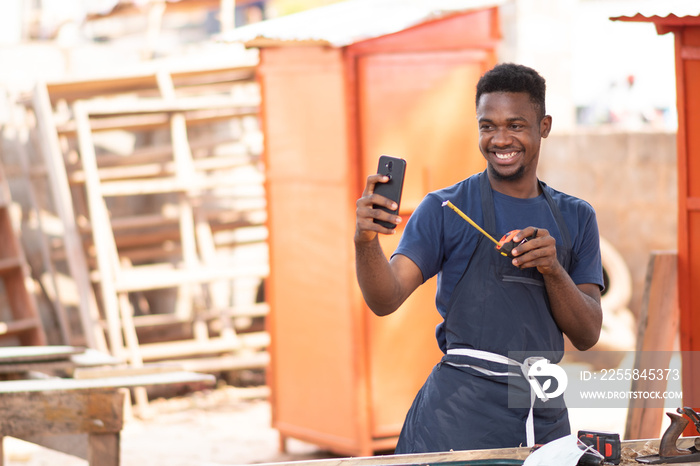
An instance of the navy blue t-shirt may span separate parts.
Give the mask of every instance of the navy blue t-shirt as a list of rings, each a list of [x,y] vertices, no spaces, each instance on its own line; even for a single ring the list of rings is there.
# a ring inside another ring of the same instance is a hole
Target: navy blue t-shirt
[[[478,175],[475,175],[454,185],[428,194],[418,206],[409,219],[394,255],[401,254],[412,260],[421,270],[424,282],[438,274],[436,308],[444,318],[451,294],[464,271],[479,239],[483,235],[448,206],[442,206],[444,201],[449,200],[479,225],[484,226]],[[559,208],[571,235],[572,247],[576,259],[569,273],[575,284],[591,283],[599,285],[603,289],[603,273],[599,245],[599,233],[594,209],[585,201],[545,186],[553,200]],[[515,198],[493,191],[497,230],[487,232],[498,241],[508,231],[534,226],[547,229],[560,246],[562,238],[544,195],[529,199]]]

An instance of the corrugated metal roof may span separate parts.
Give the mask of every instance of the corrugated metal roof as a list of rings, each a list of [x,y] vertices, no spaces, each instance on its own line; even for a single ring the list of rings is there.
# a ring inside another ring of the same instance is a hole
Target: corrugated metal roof
[[[227,42],[243,42],[250,46],[258,46],[266,44],[283,42],[324,44],[340,47],[361,41],[394,33],[425,22],[456,14],[502,5],[507,0],[349,0],[241,27],[221,36],[220,40]]]
[[[610,19],[624,21],[655,22],[661,20],[670,20],[674,21],[679,20],[689,20],[694,22],[697,17],[700,17],[700,2],[697,0],[663,0],[665,1],[643,2],[635,2],[621,9],[610,17]]]

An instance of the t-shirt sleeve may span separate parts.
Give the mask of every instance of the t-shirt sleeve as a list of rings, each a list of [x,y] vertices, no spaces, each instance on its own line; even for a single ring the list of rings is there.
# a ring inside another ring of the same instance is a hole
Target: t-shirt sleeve
[[[406,256],[420,268],[424,282],[438,273],[441,267],[443,252],[442,230],[443,226],[443,211],[440,200],[437,195],[430,193],[423,199],[414,212],[410,215],[399,243],[392,256],[398,254]]]
[[[599,285],[601,292],[604,288],[604,284],[602,262],[600,248],[600,239],[596,215],[594,210],[588,203],[582,203],[580,217],[580,229],[578,237],[574,247],[577,259],[571,270],[570,275],[575,284],[593,283]]]

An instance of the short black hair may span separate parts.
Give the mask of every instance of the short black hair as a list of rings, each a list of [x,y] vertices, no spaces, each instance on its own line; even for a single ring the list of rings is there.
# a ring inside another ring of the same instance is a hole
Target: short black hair
[[[493,68],[485,73],[478,81],[476,89],[476,104],[478,108],[480,98],[484,94],[496,92],[524,92],[529,94],[531,102],[537,107],[538,114],[540,119],[544,117],[546,113],[545,103],[546,85],[545,80],[538,72],[531,68],[526,66],[512,63],[503,63],[497,65]]]

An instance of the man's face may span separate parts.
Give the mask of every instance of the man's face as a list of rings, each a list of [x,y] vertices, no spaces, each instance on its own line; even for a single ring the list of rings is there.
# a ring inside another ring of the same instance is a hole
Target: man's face
[[[506,181],[514,181],[520,179],[527,173],[535,176],[540,147],[541,137],[547,137],[551,128],[551,117],[546,116],[540,120],[536,107],[530,100],[529,94],[522,92],[515,93],[507,92],[496,92],[481,95],[477,108],[477,118],[479,130],[479,147],[488,164],[489,173],[498,179]]]

